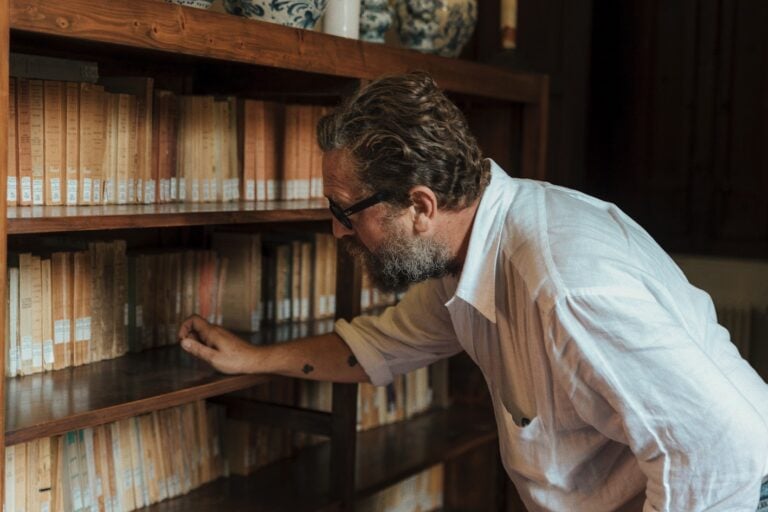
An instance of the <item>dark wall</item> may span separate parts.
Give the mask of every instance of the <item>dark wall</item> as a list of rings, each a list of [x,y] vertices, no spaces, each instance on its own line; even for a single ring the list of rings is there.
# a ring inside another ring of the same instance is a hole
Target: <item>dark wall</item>
[[[586,190],[619,204],[654,235],[667,250],[758,257],[768,256],[768,105],[768,2],[761,0],[594,0],[588,121]]]

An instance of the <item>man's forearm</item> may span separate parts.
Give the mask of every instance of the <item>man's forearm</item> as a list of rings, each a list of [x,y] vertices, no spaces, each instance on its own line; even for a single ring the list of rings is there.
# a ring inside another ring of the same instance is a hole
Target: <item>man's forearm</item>
[[[338,382],[369,382],[369,378],[345,342],[336,333],[332,333],[294,341],[258,347],[259,353],[254,363],[253,373],[271,373],[287,376],[318,380]]]

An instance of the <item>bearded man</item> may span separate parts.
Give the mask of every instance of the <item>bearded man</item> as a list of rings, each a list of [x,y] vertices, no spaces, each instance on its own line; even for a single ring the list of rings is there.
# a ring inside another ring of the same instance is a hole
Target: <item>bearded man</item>
[[[333,234],[362,260],[375,283],[384,290],[408,290],[401,301],[380,315],[336,322],[335,333],[272,346],[253,346],[195,316],[184,322],[179,332],[183,348],[226,373],[260,372],[341,382],[389,383],[393,377],[465,350],[483,372],[493,401],[503,463],[529,510],[580,511],[640,510],[651,511],[756,510],[768,467],[768,386],[739,354],[718,322],[709,295],[690,285],[680,270],[651,237],[614,205],[571,190],[541,182],[511,178],[491,160],[484,159],[461,113],[423,72],[372,81],[319,123],[318,138],[323,152],[324,191],[333,214]]]

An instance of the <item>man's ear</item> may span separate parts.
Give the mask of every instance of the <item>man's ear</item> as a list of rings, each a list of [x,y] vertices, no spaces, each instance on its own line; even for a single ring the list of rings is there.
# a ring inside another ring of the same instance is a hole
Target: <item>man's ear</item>
[[[411,206],[411,210],[413,217],[414,232],[425,234],[433,229],[433,222],[438,209],[437,198],[434,192],[430,188],[420,185],[412,188],[410,192]]]

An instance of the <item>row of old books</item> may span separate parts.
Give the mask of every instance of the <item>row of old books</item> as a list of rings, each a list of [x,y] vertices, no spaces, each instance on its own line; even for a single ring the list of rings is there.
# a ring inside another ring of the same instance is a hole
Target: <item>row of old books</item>
[[[336,246],[334,238],[327,234],[287,235],[267,235],[233,232],[217,232],[212,236],[212,247],[228,261],[226,284],[228,292],[222,299],[222,325],[232,330],[250,332],[259,331],[261,323],[274,324],[292,323],[297,326],[311,319],[316,320],[333,317],[335,313],[336,276]]]
[[[211,319],[220,314],[221,280],[226,271],[224,262],[211,251],[182,251],[127,255],[125,240],[107,242],[90,242],[85,250],[62,251],[40,256],[31,253],[9,254],[6,336],[6,376],[25,375],[119,357],[129,350],[138,350],[174,342],[181,319],[195,312],[201,312]]]
[[[355,510],[361,512],[424,512],[440,510],[443,506],[444,468],[442,464],[438,464],[417,474],[397,483],[362,500],[355,505]]]
[[[397,294],[393,292],[383,292],[374,286],[368,273],[364,272],[362,276],[361,289],[361,308],[362,312],[373,312],[387,306],[395,304],[399,298]]]
[[[322,197],[321,154],[315,138],[315,128],[320,117],[328,111],[325,107],[202,95],[178,95],[170,91],[154,89],[154,79],[143,77],[104,77],[97,83],[11,77],[9,92],[9,140],[7,198],[9,205],[73,205],[232,201],[242,198],[249,200],[307,199]]]
[[[224,408],[200,401],[129,418],[110,423],[6,447],[4,511],[9,512],[46,511],[55,512],[79,511],[126,512],[147,506],[165,499],[184,494],[205,483],[228,474],[222,443]]]

